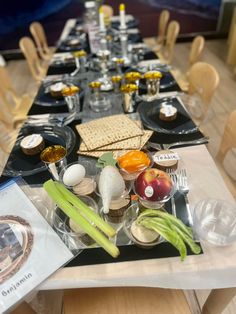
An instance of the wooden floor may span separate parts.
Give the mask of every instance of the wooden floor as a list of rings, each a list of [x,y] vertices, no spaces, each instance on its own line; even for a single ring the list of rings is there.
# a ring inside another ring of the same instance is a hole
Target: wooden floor
[[[236,81],[233,75],[233,69],[229,67],[225,64],[227,49],[226,40],[212,40],[206,42],[206,46],[201,60],[211,63],[216,68],[220,76],[220,85],[217,90],[213,99],[210,112],[202,124],[201,127],[206,134],[210,137],[210,143],[208,144],[208,148],[213,158],[216,156],[226,121],[228,116],[236,107],[236,99],[235,95],[236,85]],[[25,61],[13,61],[8,64],[8,68],[14,85],[20,94],[25,93],[29,93],[33,96],[37,90],[37,86],[31,77]],[[219,165],[221,172],[233,195],[236,199],[236,150],[232,150],[226,157],[223,168]],[[190,43],[181,43],[176,45],[173,66],[183,72],[187,71],[187,63],[190,45]],[[192,307],[192,313],[196,314],[200,313],[198,303],[201,307],[210,291],[200,290],[202,291],[190,291],[186,292]],[[229,304],[223,314],[232,314],[236,313],[236,298]],[[7,156],[4,152],[0,152],[0,172],[6,160]],[[58,310],[52,311],[51,309],[50,314],[55,314],[59,312]],[[196,295],[198,299],[194,299]]]

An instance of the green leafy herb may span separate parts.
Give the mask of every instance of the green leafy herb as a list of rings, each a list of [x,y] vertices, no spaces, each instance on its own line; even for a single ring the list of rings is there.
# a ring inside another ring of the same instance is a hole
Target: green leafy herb
[[[104,153],[98,160],[96,164],[96,167],[100,168],[104,168],[104,167],[109,165],[111,166],[115,166],[117,162],[116,158],[115,160],[112,153],[113,152],[106,152],[108,153]]]

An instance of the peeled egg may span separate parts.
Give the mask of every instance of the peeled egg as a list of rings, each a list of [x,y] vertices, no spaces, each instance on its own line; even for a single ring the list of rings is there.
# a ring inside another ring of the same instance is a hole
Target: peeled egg
[[[72,165],[65,170],[63,177],[63,183],[68,186],[74,186],[81,182],[85,176],[86,172],[86,171],[83,165],[79,164],[75,164],[73,165]]]

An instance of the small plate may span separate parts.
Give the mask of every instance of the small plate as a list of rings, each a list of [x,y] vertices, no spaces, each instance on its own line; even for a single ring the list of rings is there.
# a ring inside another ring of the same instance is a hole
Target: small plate
[[[157,99],[151,102],[142,101],[139,105],[137,109],[140,115],[142,121],[144,125],[150,129],[161,133],[170,134],[185,134],[194,133],[198,132],[198,128],[191,119],[180,100],[176,96],[171,98],[163,98]],[[162,105],[173,105],[177,110],[177,118],[173,121],[162,121],[159,117],[159,113]]]
[[[63,97],[56,98],[51,95],[49,90],[50,86],[55,84],[61,82],[68,86],[74,85],[79,86],[78,81],[73,80],[75,79],[65,78],[44,82],[41,86],[35,99],[34,104],[42,106],[54,107],[59,106],[66,106],[66,103]],[[79,94],[81,98],[83,94],[81,90]]]
[[[59,48],[60,51],[75,51],[83,49],[85,49],[86,45],[86,38],[85,34],[80,35],[82,36],[76,36],[68,37],[67,39],[60,43]],[[75,42],[78,41],[77,43]]]
[[[0,284],[1,284],[13,276],[22,266],[26,261],[32,249],[34,237],[30,225],[27,221],[20,217],[11,215],[5,216],[0,216],[0,248],[1,246],[0,255]]]
[[[46,166],[44,164],[40,159],[40,153],[33,156],[29,156],[23,153],[21,149],[20,144],[21,140],[28,135],[36,133],[41,135],[44,139],[45,147],[55,144],[58,144],[66,147],[68,156],[70,154],[75,144],[75,135],[71,128],[65,126],[61,127],[53,125],[25,125],[21,129],[15,144],[10,155],[6,166],[4,170],[4,175],[12,177],[19,176],[27,176],[35,174],[46,170]]]

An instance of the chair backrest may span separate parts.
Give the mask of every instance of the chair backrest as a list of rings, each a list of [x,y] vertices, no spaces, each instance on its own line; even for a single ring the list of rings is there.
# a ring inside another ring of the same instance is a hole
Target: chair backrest
[[[169,20],[170,14],[168,10],[163,10],[160,15],[159,17],[158,30],[158,35],[157,40],[158,44],[163,44],[166,35],[167,25]]]
[[[219,83],[219,75],[215,68],[211,65],[207,63],[203,62],[196,62],[190,69],[188,73],[189,87],[188,94],[192,94],[196,92],[201,98],[205,107],[204,110],[206,112],[209,106],[214,93]]]
[[[34,22],[30,24],[30,31],[35,41],[39,54],[42,59],[46,60],[50,59],[51,55],[48,45],[46,37],[45,32],[42,25],[38,22]]]
[[[105,17],[109,17],[109,18],[113,16],[113,8],[109,5],[102,5],[103,13]]]
[[[40,62],[35,45],[31,38],[27,37],[22,37],[19,43],[20,48],[24,55],[26,59],[32,75],[38,81],[42,80],[44,74],[44,70]]]
[[[195,63],[199,61],[200,57],[201,54],[204,48],[205,42],[205,40],[203,36],[196,36],[192,42],[189,57],[189,65],[191,66]]]
[[[236,148],[236,110],[234,110],[230,115],[227,121],[224,132],[221,142],[220,146],[219,151],[216,157],[219,161],[223,162],[224,159],[228,151],[232,148]]]
[[[168,26],[167,28],[166,41],[164,48],[164,56],[168,63],[169,63],[172,61],[173,57],[174,48],[178,35],[179,35],[180,27],[179,23],[176,21],[171,21]]]
[[[15,101],[18,101],[19,99],[19,97],[16,92],[13,86],[8,72],[6,67],[4,66],[0,66],[0,73],[1,89],[4,90],[5,93],[11,93],[9,94],[13,97]]]

